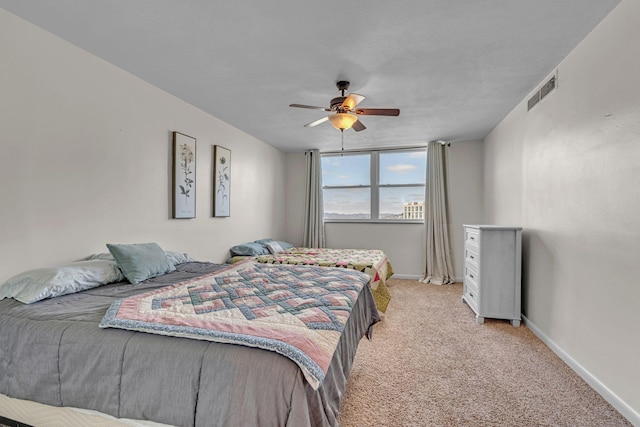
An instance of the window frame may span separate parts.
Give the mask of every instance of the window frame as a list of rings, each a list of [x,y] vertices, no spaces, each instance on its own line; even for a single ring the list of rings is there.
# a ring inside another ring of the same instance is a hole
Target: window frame
[[[350,219],[324,218],[325,212],[323,205],[323,223],[369,223],[400,224],[423,224],[425,219],[385,219],[379,218],[380,212],[380,188],[423,188],[425,198],[423,201],[423,207],[426,200],[426,173],[423,184],[380,184],[380,154],[395,152],[418,152],[423,151],[425,154],[425,169],[426,163],[427,147],[410,147],[408,148],[381,150],[368,150],[343,152],[331,152],[321,153],[321,159],[325,157],[337,157],[343,155],[357,155],[368,154],[370,157],[370,178],[369,185],[356,185],[328,186],[323,183],[321,188],[324,194],[324,189],[336,189],[369,188],[370,192],[370,207],[369,211],[370,215],[370,219]]]

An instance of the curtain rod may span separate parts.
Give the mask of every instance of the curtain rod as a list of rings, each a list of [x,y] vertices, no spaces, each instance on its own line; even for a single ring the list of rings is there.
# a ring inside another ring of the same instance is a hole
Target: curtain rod
[[[423,144],[425,145],[408,146],[388,148],[359,149],[347,149],[343,151],[342,150],[332,151],[320,151],[320,154],[331,154],[354,153],[382,152],[387,151],[401,151],[415,149],[426,149],[428,144]]]

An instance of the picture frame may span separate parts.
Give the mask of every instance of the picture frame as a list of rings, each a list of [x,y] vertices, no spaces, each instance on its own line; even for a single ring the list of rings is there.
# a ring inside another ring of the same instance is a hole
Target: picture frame
[[[172,215],[174,219],[190,219],[196,217],[196,139],[190,136],[177,132],[173,132],[173,152],[172,175],[172,192],[173,196]]]
[[[213,162],[214,167],[213,176],[213,217],[230,217],[230,197],[231,175],[231,151],[224,147],[218,145],[214,145]]]

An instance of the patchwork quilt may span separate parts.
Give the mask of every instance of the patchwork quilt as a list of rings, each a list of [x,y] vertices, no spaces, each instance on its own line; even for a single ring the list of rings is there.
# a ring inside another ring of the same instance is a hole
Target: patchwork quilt
[[[102,328],[117,328],[151,333],[242,345],[270,350],[288,357],[300,367],[307,381],[315,391],[324,378],[343,330],[360,292],[371,280],[370,276],[356,271],[314,266],[274,265],[245,261],[223,270],[173,285],[115,301],[110,307],[100,324]]]
[[[371,287],[377,307],[381,312],[385,312],[391,297],[385,282],[394,273],[391,265],[384,252],[379,250],[342,249],[294,247],[276,254],[257,256],[256,261],[263,263],[278,264],[311,265],[330,267],[338,267],[352,269],[368,274],[372,278]]]

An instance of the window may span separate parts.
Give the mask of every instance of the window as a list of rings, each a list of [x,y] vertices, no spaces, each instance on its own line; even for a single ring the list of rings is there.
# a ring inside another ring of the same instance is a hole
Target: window
[[[426,167],[426,148],[405,150],[361,152],[351,154],[322,154],[321,161],[323,188],[324,218],[327,222],[352,221],[377,222],[381,221],[404,222],[422,222],[424,218],[424,210]]]

